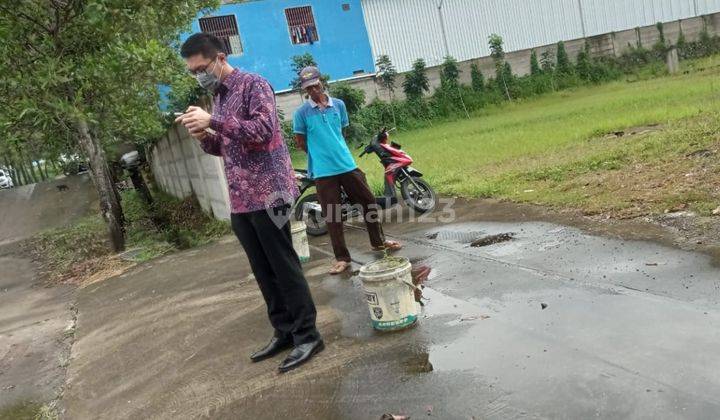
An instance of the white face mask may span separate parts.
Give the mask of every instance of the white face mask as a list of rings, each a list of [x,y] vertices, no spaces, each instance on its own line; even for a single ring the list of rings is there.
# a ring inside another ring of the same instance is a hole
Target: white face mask
[[[199,86],[210,91],[214,93],[219,86],[221,82],[219,77],[214,74],[214,70],[217,64],[217,58],[216,58],[213,65],[212,70],[206,70],[197,74],[195,76]]]

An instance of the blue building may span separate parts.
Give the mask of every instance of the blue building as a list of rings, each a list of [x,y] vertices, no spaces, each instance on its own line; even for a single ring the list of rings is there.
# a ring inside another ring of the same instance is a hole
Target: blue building
[[[209,32],[222,39],[229,54],[229,63],[244,70],[258,73],[268,79],[277,93],[289,89],[291,81],[296,77],[291,68],[291,56],[311,53],[323,73],[329,74],[332,81],[374,72],[374,61],[364,19],[360,0],[253,0],[233,3],[226,3],[208,15],[201,15],[192,24],[193,32]],[[185,34],[181,39],[185,39],[191,34]]]

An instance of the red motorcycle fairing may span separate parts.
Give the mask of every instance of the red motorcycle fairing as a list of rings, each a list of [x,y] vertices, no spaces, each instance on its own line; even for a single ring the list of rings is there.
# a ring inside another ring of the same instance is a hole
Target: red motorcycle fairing
[[[402,168],[410,166],[413,162],[412,158],[408,154],[401,150],[393,147],[388,144],[384,141],[379,144],[390,155],[388,160],[393,161],[385,166],[385,176],[387,181],[392,185],[394,184],[397,171]]]

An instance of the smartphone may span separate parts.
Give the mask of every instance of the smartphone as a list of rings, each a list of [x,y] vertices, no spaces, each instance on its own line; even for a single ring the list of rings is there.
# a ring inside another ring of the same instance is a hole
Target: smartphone
[[[181,112],[175,112],[174,115],[175,117],[179,117],[185,114]]]

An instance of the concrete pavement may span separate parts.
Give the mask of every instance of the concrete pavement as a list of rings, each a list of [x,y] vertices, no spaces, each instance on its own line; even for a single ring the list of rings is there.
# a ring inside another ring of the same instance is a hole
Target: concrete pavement
[[[712,257],[668,247],[673,238],[663,230],[640,224],[612,224],[548,215],[535,208],[475,202],[459,204],[453,223],[388,223],[385,232],[407,244],[401,254],[433,266],[423,318],[414,329],[383,335],[372,330],[358,279],[351,275],[327,277],[328,237],[313,238],[313,261],[305,267],[319,310],[319,324],[328,348],[304,368],[281,376],[274,371],[282,356],[255,365],[246,356],[266,341],[270,332],[261,297],[235,240],[169,256],[139,267],[126,274],[78,291],[78,325],[65,394],[66,418],[127,418],[378,419],[384,412],[445,419],[568,418],[720,418],[720,317],[719,302],[720,272]],[[346,233],[354,258],[362,262],[374,258],[363,230],[349,228]],[[475,238],[504,231],[515,233],[514,240],[477,249],[468,245]]]

